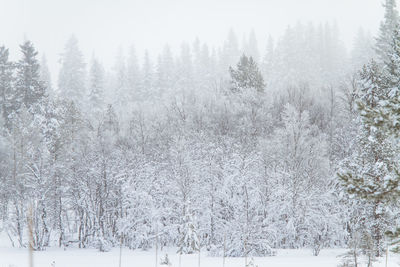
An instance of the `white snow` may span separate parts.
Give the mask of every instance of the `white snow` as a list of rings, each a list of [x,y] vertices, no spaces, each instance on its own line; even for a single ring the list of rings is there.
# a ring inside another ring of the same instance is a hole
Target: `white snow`
[[[119,249],[115,248],[109,252],[100,252],[94,249],[82,249],[72,248],[67,250],[51,248],[44,251],[34,252],[34,266],[46,267],[50,267],[54,261],[56,267],[104,267],[119,266]],[[298,250],[277,250],[277,256],[267,257],[258,257],[254,258],[254,265],[260,267],[336,267],[340,262],[339,255],[345,251],[341,249],[330,249],[322,250],[319,256],[312,256],[311,250],[303,249]],[[155,267],[155,250],[145,251],[123,249],[121,267]],[[0,267],[17,267],[28,266],[28,250],[24,249],[0,247]],[[201,267],[223,267],[223,261],[221,257],[208,257],[204,251],[201,255]],[[167,252],[173,266],[179,267],[179,254],[176,254],[177,248],[169,248],[158,252],[158,267],[166,265],[159,265],[161,259]],[[182,255],[181,262],[181,267],[198,267],[198,254]],[[225,267],[245,267],[245,258],[226,258]],[[390,254],[388,267],[398,266],[400,261],[399,256]],[[381,258],[379,262],[375,263],[374,267],[381,267],[385,266],[385,258]]]

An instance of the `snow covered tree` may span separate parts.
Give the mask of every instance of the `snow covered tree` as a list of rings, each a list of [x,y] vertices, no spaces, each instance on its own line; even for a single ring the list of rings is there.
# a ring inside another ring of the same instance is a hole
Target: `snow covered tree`
[[[175,85],[176,79],[175,73],[176,67],[170,46],[166,45],[158,59],[156,70],[156,84],[158,92],[155,96],[160,97],[163,95]]]
[[[52,85],[51,75],[47,64],[47,59],[45,55],[43,55],[41,59],[40,66],[40,78],[44,85],[46,89],[46,95],[50,96],[50,98],[53,98],[54,97],[54,93]]]
[[[199,251],[200,249],[200,243],[199,239],[197,235],[195,223],[193,219],[193,216],[191,212],[189,207],[190,203],[185,204],[186,209],[184,217],[183,219],[182,217],[182,223],[180,231],[180,236],[178,253],[183,254],[192,254]]]
[[[340,172],[339,176],[345,189],[351,194],[368,201],[367,203],[370,214],[367,214],[366,220],[370,223],[371,235],[374,241],[374,250],[377,256],[382,255],[384,248],[383,244],[384,232],[388,229],[390,220],[387,209],[388,203],[392,196],[400,193],[399,188],[400,181],[396,173],[396,166],[394,162],[394,158],[398,148],[390,137],[385,131],[379,130],[374,123],[364,119],[365,114],[361,113],[359,121],[359,129],[358,134],[352,148],[353,153],[348,159],[344,161],[344,169]],[[365,66],[363,70],[360,74],[362,81],[359,104],[366,109],[373,109],[377,107],[382,99],[384,99],[387,91],[384,85],[380,68],[373,60],[369,65]]]
[[[144,56],[142,68],[141,72],[140,89],[140,94],[142,95],[143,99],[147,100],[153,96],[154,92],[154,87],[155,83],[154,78],[154,72],[152,63],[150,57],[149,53],[146,49]]]
[[[44,83],[40,80],[40,66],[38,61],[36,57],[38,53],[35,49],[30,41],[26,41],[20,47],[22,54],[22,58],[18,61],[17,65],[16,84],[16,91],[15,95],[19,95],[20,99],[15,99],[15,101],[19,102],[19,106],[24,105],[28,108],[35,104],[39,103],[46,95],[46,91]]]
[[[141,77],[140,69],[137,57],[135,47],[131,46],[128,57],[127,62],[127,68],[126,73],[127,79],[127,83],[130,93],[131,97],[131,101],[136,101],[141,100],[143,96],[140,91],[140,75]]]
[[[374,250],[377,256],[381,256],[383,249],[383,241],[384,232],[392,228],[393,219],[389,210],[392,201],[397,199],[399,194],[400,175],[398,169],[398,142],[399,108],[399,98],[400,48],[400,27],[398,14],[395,1],[387,0],[385,4],[385,16],[380,28],[380,32],[377,39],[376,50],[378,58],[378,63],[373,61],[365,67],[361,73],[361,90],[360,99],[358,104],[360,112],[360,129],[357,137],[358,145],[352,159],[346,163],[347,173],[342,173],[340,176],[349,193],[365,199],[370,207],[370,219],[372,231],[371,235],[374,242]],[[390,235],[394,238],[396,234],[391,231]]]
[[[259,92],[263,92],[265,87],[264,80],[260,72],[256,63],[252,57],[247,57],[246,55],[242,55],[238,64],[235,69],[231,67],[229,69],[231,77],[231,90],[234,92],[241,92],[252,89]]]
[[[247,41],[243,44],[244,46],[244,54],[248,55],[248,56],[253,58],[255,62],[259,62],[260,58],[260,52],[259,54],[258,44],[256,36],[254,29],[250,32],[250,34]]]
[[[353,48],[351,52],[351,63],[353,67],[353,69],[358,71],[359,70],[373,58],[375,57],[374,44],[374,40],[370,33],[366,31],[362,28],[360,28],[357,33],[356,38],[355,36]]]
[[[270,36],[269,36],[265,53],[264,57],[261,64],[261,67],[264,78],[265,77],[268,79],[270,79],[272,75],[273,70],[274,58],[274,41],[272,37]]]
[[[79,49],[78,45],[78,41],[75,36],[71,36],[67,42],[61,59],[61,66],[58,81],[58,88],[60,92],[62,99],[74,101],[78,108],[82,108],[83,102],[86,96],[86,65],[84,61],[82,53]]]
[[[233,29],[230,29],[227,38],[224,43],[221,52],[220,50],[220,55],[218,64],[219,64],[218,68],[219,74],[220,75],[225,78],[227,74],[226,73],[226,69],[233,65],[237,62],[240,57],[240,53],[239,44],[236,34]]]
[[[89,100],[91,104],[90,107],[93,108],[93,113],[98,114],[99,114],[103,111],[104,105],[104,91],[105,83],[104,70],[102,66],[98,61],[97,59],[93,58],[92,61],[90,69],[90,73],[89,94]]]
[[[181,50],[180,57],[177,61],[176,63],[176,67],[177,75],[179,78],[177,81],[176,88],[178,88],[181,90],[189,90],[193,89],[193,73],[192,56],[189,45],[185,43],[181,45]]]
[[[395,51],[395,47],[393,46],[394,42],[393,42],[396,35],[396,31],[398,31],[399,23],[399,16],[398,12],[396,8],[396,0],[386,0],[384,5],[385,11],[384,18],[380,25],[378,38],[376,40],[376,52],[379,59],[381,63],[388,66],[393,59],[391,58]]]
[[[113,69],[113,82],[112,80],[113,104],[114,108],[116,109],[118,114],[122,115],[122,110],[125,110],[129,101],[132,99],[131,94],[133,92],[130,92],[128,86],[127,71],[125,57],[122,47],[121,46],[118,50]]]
[[[326,212],[331,209],[329,200],[331,190],[328,178],[329,163],[327,155],[326,142],[324,135],[320,133],[317,127],[311,124],[307,110],[301,112],[291,105],[287,104],[283,112],[282,117],[284,124],[282,128],[276,129],[270,141],[263,142],[265,156],[269,159],[270,177],[279,185],[270,197],[277,201],[275,215],[281,219],[276,227],[280,238],[275,242],[280,242],[280,246],[292,248],[297,247],[303,242],[311,246],[323,245],[326,240],[326,231],[335,231],[335,228],[325,224],[323,218],[327,216]],[[331,214],[330,224],[335,222],[334,214]]]
[[[10,118],[8,117],[16,108],[15,103],[11,102],[12,99],[14,99],[14,91],[13,84],[14,80],[13,73],[14,67],[13,63],[9,61],[9,50],[2,45],[0,48],[0,107],[1,115],[4,120],[4,126],[8,128],[10,125]]]

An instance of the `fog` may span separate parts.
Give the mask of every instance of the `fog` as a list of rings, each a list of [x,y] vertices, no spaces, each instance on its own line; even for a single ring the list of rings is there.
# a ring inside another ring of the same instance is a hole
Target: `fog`
[[[167,43],[176,48],[184,41],[191,43],[197,37],[203,42],[216,46],[221,45],[228,33],[229,29],[233,28],[241,41],[242,35],[255,29],[259,43],[260,51],[264,51],[264,46],[268,35],[278,38],[289,25],[293,25],[300,21],[304,23],[311,22],[317,23],[336,22],[339,27],[342,39],[348,47],[352,45],[354,33],[361,27],[375,34],[383,12],[382,1],[378,0],[234,0],[204,0],[200,1],[188,0],[84,0],[1,0],[1,7],[3,11],[0,17],[0,38],[14,56],[18,54],[18,45],[26,38],[31,40],[40,52],[46,53],[53,76],[57,75],[59,55],[71,34],[76,34],[87,61],[94,52],[105,64],[111,64],[120,46],[125,49],[134,44],[140,56],[146,48],[154,55]]]
[[[0,2],[0,186],[0,266],[18,266],[19,257],[2,257],[4,250],[8,256],[22,252],[15,247],[41,251],[40,255],[51,257],[52,251],[65,257],[68,249],[97,249],[102,252],[119,249],[119,262],[121,267],[122,249],[145,251],[142,266],[169,266],[197,266],[210,257],[224,257],[202,266],[217,267],[228,257],[244,258],[245,266],[277,266],[260,262],[276,256],[277,265],[288,267],[282,258],[289,258],[299,266],[364,266],[357,263],[381,262],[394,243],[400,252],[400,62],[400,16],[394,0],[338,0],[228,0],[213,1],[171,0],[128,1],[124,0],[13,0]],[[315,261],[315,257],[326,248],[329,252]],[[99,267],[114,265],[100,259]],[[187,256],[196,259],[196,264],[187,264]],[[290,254],[307,255],[298,261]],[[398,257],[386,261],[392,266]],[[83,255],[73,260],[84,262]],[[331,262],[323,265],[321,258]]]

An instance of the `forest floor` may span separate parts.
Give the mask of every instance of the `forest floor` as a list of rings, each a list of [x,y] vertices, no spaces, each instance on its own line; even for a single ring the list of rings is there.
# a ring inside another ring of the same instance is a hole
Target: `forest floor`
[[[83,249],[71,248],[66,250],[54,248],[48,248],[46,251],[34,252],[34,267],[118,267],[120,251],[116,248],[108,252],[100,252],[95,249]],[[341,260],[338,256],[342,254],[345,250],[337,249],[326,249],[321,251],[320,255],[316,257],[311,255],[311,250],[303,249],[298,250],[278,250],[276,256],[270,257],[257,257],[253,259],[254,266],[263,267],[337,267]],[[134,251],[127,249],[123,249],[122,254],[121,267],[155,267],[155,251]],[[0,267],[22,267],[28,266],[28,250],[24,249],[3,247],[0,246]],[[223,267],[223,261],[221,257],[208,257],[205,252],[201,256],[200,261],[201,267]],[[158,266],[168,266],[164,265],[160,265],[160,259],[167,253],[172,264],[171,267],[179,267],[179,255],[176,254],[176,249],[171,248],[158,253]],[[198,267],[198,255],[182,255],[181,262],[181,267]],[[225,267],[245,267],[245,258],[226,258]],[[400,261],[400,257],[396,255],[389,255],[389,267],[399,266]],[[385,266],[385,259],[381,258],[379,262],[374,263],[373,267],[381,267]],[[363,264],[359,266],[367,266]]]

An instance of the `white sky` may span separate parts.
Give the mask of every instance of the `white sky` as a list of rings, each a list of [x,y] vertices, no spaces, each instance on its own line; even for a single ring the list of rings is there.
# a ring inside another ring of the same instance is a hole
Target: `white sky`
[[[52,73],[58,70],[58,59],[66,41],[72,33],[76,35],[88,63],[93,52],[106,64],[112,64],[119,46],[128,48],[131,43],[135,46],[139,55],[147,48],[154,54],[167,42],[175,48],[183,41],[193,42],[196,37],[210,44],[221,44],[226,37],[229,29],[233,28],[241,42],[243,33],[255,29],[259,42],[261,52],[267,36],[279,37],[288,25],[294,25],[297,21],[322,23],[335,21],[339,26],[342,38],[346,44],[351,45],[353,35],[361,26],[375,34],[383,14],[382,0],[189,0],[0,0],[0,43],[9,47],[13,55],[18,55],[18,45],[26,38],[32,40],[39,51],[46,53]]]

